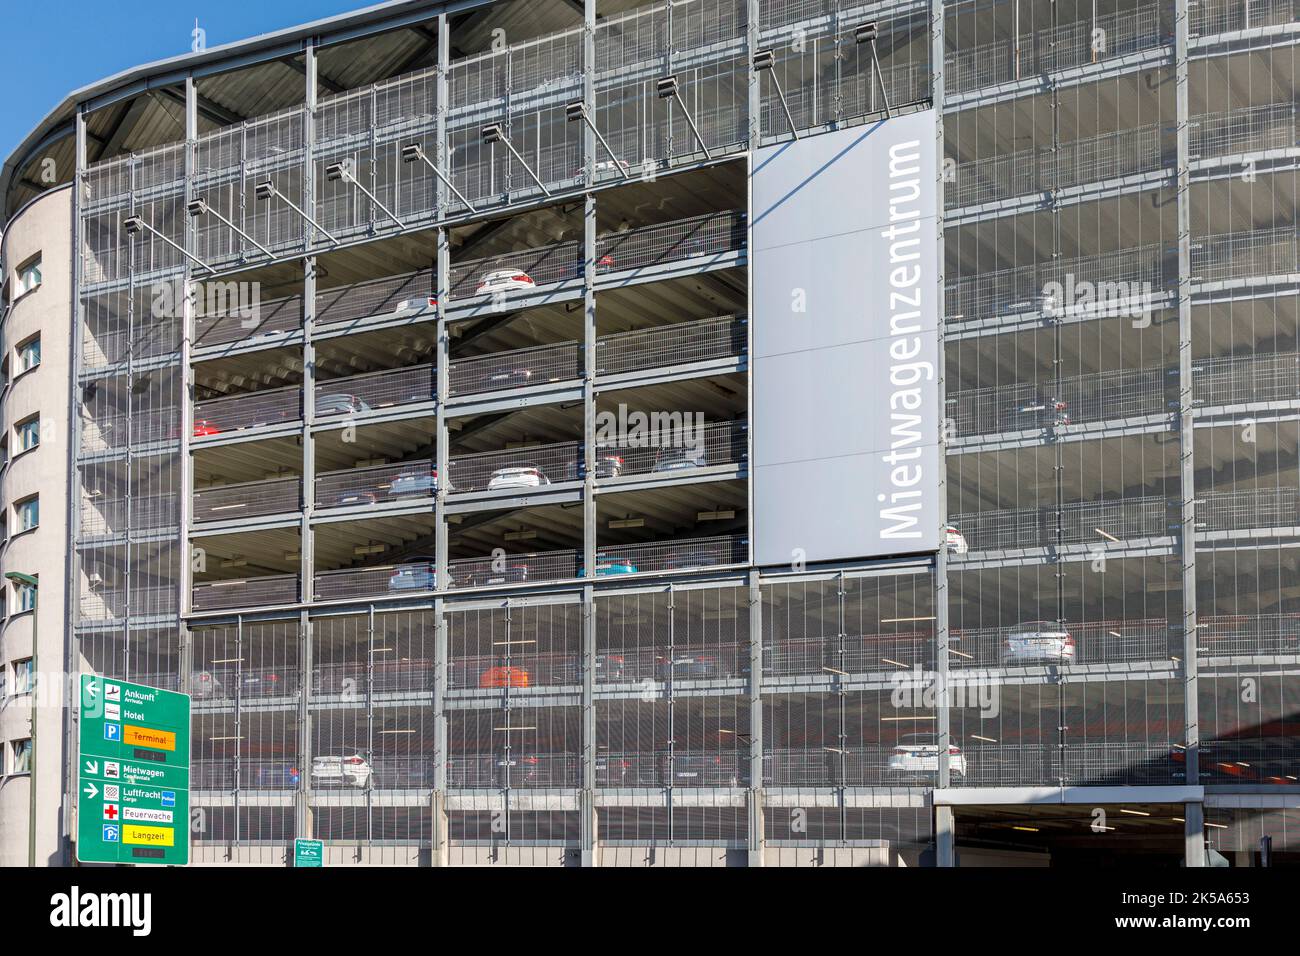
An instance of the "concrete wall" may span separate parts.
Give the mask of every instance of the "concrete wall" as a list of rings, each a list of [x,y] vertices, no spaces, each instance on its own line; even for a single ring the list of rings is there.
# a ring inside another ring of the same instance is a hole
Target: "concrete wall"
[[[71,189],[59,189],[34,200],[12,221],[4,237],[3,266],[11,287],[18,268],[39,252],[42,262],[42,284],[13,303],[0,328],[0,341],[8,357],[11,382],[0,396],[0,424],[8,435],[11,460],[0,474],[0,504],[6,511],[10,538],[0,552],[0,572],[16,571],[40,576],[38,621],[32,613],[17,613],[14,593],[6,581],[8,616],[0,626],[0,660],[7,664],[32,656],[34,625],[39,643],[38,666],[45,686],[38,718],[37,771],[37,864],[59,863],[64,733],[62,698],[66,620],[68,460],[72,265]],[[0,866],[26,865],[28,856],[29,776],[0,777]],[[10,695],[0,708],[0,737],[6,743],[28,737],[31,697]],[[17,535],[13,503],[35,493],[40,494],[40,523],[36,529]],[[41,332],[41,365],[14,379],[16,345]],[[34,413],[41,414],[40,446],[18,456],[14,425]]]

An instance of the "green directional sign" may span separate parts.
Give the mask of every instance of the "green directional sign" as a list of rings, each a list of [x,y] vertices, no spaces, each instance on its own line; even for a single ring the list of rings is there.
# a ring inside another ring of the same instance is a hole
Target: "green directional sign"
[[[294,849],[294,867],[323,867],[323,841],[298,838],[295,842]]]
[[[96,675],[81,675],[78,765],[77,860],[86,863],[186,865],[189,858],[190,696]]]

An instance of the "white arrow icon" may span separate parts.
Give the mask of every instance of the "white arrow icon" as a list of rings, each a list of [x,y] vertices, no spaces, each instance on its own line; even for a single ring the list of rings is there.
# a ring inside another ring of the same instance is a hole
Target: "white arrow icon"
[[[96,696],[98,692],[98,685],[94,682],[89,682],[86,686],[86,695],[93,700]]]
[[[99,792],[98,789],[93,782],[89,782],[84,792],[85,792],[88,797],[92,799],[97,796]]]
[[[85,773],[94,775],[99,773],[99,766],[97,761],[93,761],[87,760],[85,767]]]

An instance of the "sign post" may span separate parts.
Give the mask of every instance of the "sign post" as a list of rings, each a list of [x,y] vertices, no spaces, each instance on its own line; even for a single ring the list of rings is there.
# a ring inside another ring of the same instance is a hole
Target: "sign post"
[[[323,841],[318,840],[297,838],[294,844],[294,867],[318,868],[323,866]]]
[[[189,853],[190,695],[83,673],[79,689],[80,713],[78,750],[77,859],[83,863],[187,865]]]

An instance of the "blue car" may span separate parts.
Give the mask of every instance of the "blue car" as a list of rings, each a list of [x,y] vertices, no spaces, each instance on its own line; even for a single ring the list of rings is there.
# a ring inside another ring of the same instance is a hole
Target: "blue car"
[[[625,574],[633,574],[638,572],[638,568],[626,559],[612,558],[605,561],[599,562],[596,567],[595,576],[601,576]],[[578,573],[579,577],[585,577],[585,568],[581,568]]]

